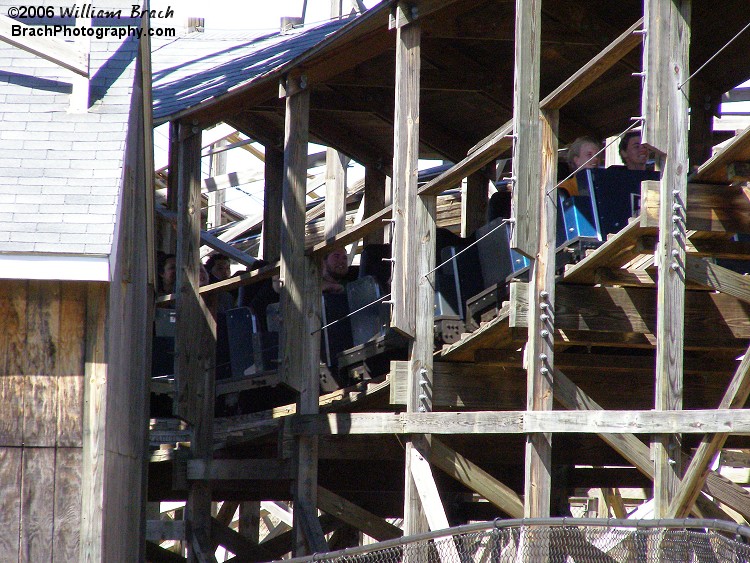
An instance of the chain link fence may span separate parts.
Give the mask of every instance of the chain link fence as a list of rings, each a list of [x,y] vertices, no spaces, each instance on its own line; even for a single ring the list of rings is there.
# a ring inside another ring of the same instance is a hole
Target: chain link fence
[[[496,563],[542,562],[547,563],[629,563],[669,562],[674,563],[750,563],[750,528],[723,521],[691,519],[667,520],[638,520],[548,518],[542,519],[506,520],[471,525],[339,551],[289,560],[294,562],[323,561],[334,563]]]

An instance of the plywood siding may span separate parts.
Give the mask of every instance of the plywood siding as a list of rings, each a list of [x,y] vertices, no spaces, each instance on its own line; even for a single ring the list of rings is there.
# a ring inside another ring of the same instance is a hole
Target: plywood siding
[[[4,561],[71,561],[77,558],[81,517],[81,464],[84,360],[86,325],[86,284],[77,282],[37,281],[2,281],[0,285],[0,429],[0,552]]]

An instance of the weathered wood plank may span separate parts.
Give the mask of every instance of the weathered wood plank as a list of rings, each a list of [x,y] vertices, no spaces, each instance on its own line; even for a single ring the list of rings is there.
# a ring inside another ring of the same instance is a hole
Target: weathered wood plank
[[[610,335],[617,333],[640,334],[650,339],[656,335],[656,294],[650,288],[628,288],[588,287],[568,285],[558,285],[555,318],[557,330],[572,336],[568,331],[580,330],[595,333],[600,331]],[[685,297],[685,347],[700,348],[708,346],[725,347],[731,343],[734,347],[745,338],[750,338],[750,306],[732,296],[701,291],[688,291]],[[526,283],[511,283],[511,328],[527,327]]]
[[[102,557],[104,466],[107,386],[106,327],[107,311],[107,287],[103,284],[89,284],[87,288],[84,385],[83,430],[83,439],[81,473],[81,512],[80,553],[79,557],[81,561],[100,561]]]
[[[640,18],[612,42],[556,89],[543,99],[541,107],[548,110],[560,109],[590,85],[631,51],[642,43],[642,36],[634,32],[643,26],[643,18]]]
[[[403,535],[401,530],[388,522],[327,489],[319,486],[317,496],[318,508],[323,511],[354,527],[379,541],[397,538]]]
[[[539,101],[540,71],[541,21],[541,2],[533,0],[524,2],[517,0],[515,22],[514,75],[513,121],[514,141],[512,163],[512,168],[515,179],[513,186],[513,214],[515,221],[511,236],[511,247],[532,258],[537,252],[539,217],[540,213],[538,195],[540,183],[540,106]]]
[[[22,471],[21,506],[20,520],[21,524],[20,535],[20,554],[19,561],[31,563],[39,561],[51,561],[53,556],[54,521],[55,448],[43,448],[25,447],[23,451]]]
[[[421,28],[419,22],[411,22],[411,7],[401,1],[396,8],[397,32],[396,38],[393,182],[393,235],[392,244],[393,272],[391,289],[393,302],[390,325],[405,335],[414,338],[416,323],[415,296],[410,274],[416,268],[414,263],[417,252],[417,238],[412,231],[416,216],[419,145],[419,128]]]
[[[701,165],[694,175],[690,178],[691,182],[699,182],[728,183],[729,179],[727,171],[727,167],[733,162],[750,160],[750,127],[748,127],[738,134],[726,145],[710,159]]]
[[[86,291],[84,284],[66,284],[62,286],[60,317],[61,321],[60,338],[58,347],[57,382],[58,393],[57,400],[57,445],[63,447],[82,447],[83,403],[83,376],[85,369]]]
[[[18,447],[0,447],[0,551],[12,561],[21,560],[19,551],[22,479],[22,459],[23,449]]]
[[[653,480],[654,473],[654,467],[651,460],[649,447],[638,439],[634,434],[599,434],[600,438],[631,463],[646,476]],[[707,478],[705,490],[711,496],[744,514],[750,509],[750,493],[712,471]],[[555,399],[567,409],[599,410],[603,408],[565,376],[559,369],[555,371]],[[699,496],[699,504],[702,510],[714,510],[706,504],[711,502]]]
[[[659,274],[657,285],[656,365],[655,410],[682,410],[684,389],[683,363],[686,323],[690,320],[686,314],[685,265],[687,228],[683,222],[689,209],[686,173],[689,169],[687,144],[689,117],[688,97],[679,87],[689,77],[690,11],[690,0],[647,0],[643,9],[655,24],[656,17],[666,17],[652,37],[653,26],[648,28],[647,47],[644,51],[644,66],[647,76],[644,87],[645,94],[654,96],[653,104],[644,114],[645,121],[642,141],[665,153],[663,160],[657,157],[657,162],[664,163],[660,187],[659,239],[655,258]],[[652,437],[655,469],[654,511],[656,518],[666,515],[679,484],[681,467],[680,437],[663,435]],[[654,49],[659,51],[659,61],[654,65]],[[647,75],[655,72],[661,74],[655,81]],[[664,125],[663,129],[654,132],[654,127]]]
[[[469,175],[466,180],[466,184],[462,186],[461,207],[461,236],[466,237],[487,222],[488,188],[488,178],[482,171],[478,171]]]
[[[710,465],[713,459],[723,446],[728,436],[725,432],[717,434],[705,436],[698,447],[682,477],[682,481],[674,496],[666,513],[671,517],[686,517],[701,490],[708,475]],[[750,349],[748,349],[743,358],[719,405],[720,409],[739,409],[743,408],[750,393]]]
[[[187,480],[270,480],[281,479],[286,480],[290,478],[291,472],[288,464],[285,460],[271,459],[214,459],[207,461],[203,459],[192,459],[187,462]]]
[[[446,446],[443,442],[433,437],[431,441],[430,463],[436,466],[467,487],[479,494],[513,518],[523,518],[524,508],[521,498],[511,489],[472,462],[464,456]]]
[[[740,184],[731,186],[691,183],[687,185],[687,204],[681,211],[686,230],[703,231],[721,233],[750,233],[750,187]],[[660,192],[659,191],[660,181],[643,181],[642,188],[640,222],[643,227],[658,227]],[[673,210],[671,204],[668,208],[671,226]]]
[[[296,435],[377,434],[449,434],[561,432],[597,433],[602,434],[623,433],[642,434],[665,433],[681,433],[700,434],[719,432],[742,435],[750,434],[750,411],[730,409],[696,409],[687,411],[617,410],[595,411],[503,411],[399,413],[351,413],[304,415],[297,415],[290,424],[290,431]]]
[[[62,563],[77,560],[80,548],[81,512],[81,472],[82,452],[81,448],[71,448],[57,447],[55,461],[54,490],[54,527],[53,544],[54,554],[53,561],[58,561]]]
[[[346,177],[347,179],[346,168],[349,159],[344,154],[328,147],[326,151],[325,202],[325,213],[324,236],[328,238],[335,235],[344,230],[346,215]]]
[[[27,329],[26,311],[27,307],[27,281],[3,280],[0,284],[0,328],[4,337],[0,343],[0,376],[11,376],[24,374],[25,351],[24,352]]]
[[[640,254],[653,253],[653,248],[648,249],[639,244],[642,237],[655,235],[656,231],[654,227],[644,228],[636,221],[632,221],[622,230],[610,238],[593,253],[586,257],[580,262],[567,268],[563,276],[563,281],[571,283],[595,283],[596,272],[601,268],[606,267],[617,268],[622,266]]]
[[[267,144],[265,150],[265,176],[263,222],[262,235],[262,258],[270,263],[278,261],[280,257],[281,225],[282,211],[282,193],[284,162],[284,153]]]
[[[372,166],[365,167],[364,190],[364,218],[372,216],[385,207],[386,201],[386,176],[384,172]],[[375,244],[384,242],[383,232],[379,229],[363,237],[364,244]]]
[[[24,354],[26,361],[24,371],[26,375],[23,396],[24,412],[23,425],[24,444],[28,446],[55,446],[57,430],[57,381],[56,374],[58,359],[58,348],[60,333],[60,282],[28,281],[27,332]]]
[[[744,302],[750,302],[750,281],[748,277],[708,261],[708,260],[691,256],[687,256],[687,262],[685,271],[686,279],[706,287],[734,297]]]

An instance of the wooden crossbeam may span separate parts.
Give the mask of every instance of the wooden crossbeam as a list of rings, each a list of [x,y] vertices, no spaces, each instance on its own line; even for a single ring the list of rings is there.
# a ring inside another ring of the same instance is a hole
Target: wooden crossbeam
[[[686,279],[693,282],[714,290],[734,297],[746,303],[750,303],[750,280],[748,277],[698,257],[687,256],[687,262],[685,271]]]
[[[319,509],[360,530],[369,536],[379,541],[398,538],[403,535],[402,531],[385,520],[325,488],[318,485],[317,500]]]
[[[677,492],[671,502],[666,517],[686,517],[703,486],[708,475],[710,463],[723,446],[728,436],[725,432],[712,435],[708,435],[704,437],[683,476]],[[750,347],[746,352],[731,381],[719,406],[722,409],[742,409],[750,393]]]
[[[687,202],[685,222],[685,228],[689,230],[713,232],[740,233],[750,233],[750,188],[743,184],[729,186],[708,184],[690,183],[687,189]],[[655,181],[642,181],[640,223],[645,228],[658,226],[659,203],[660,199],[659,188],[661,182]],[[669,212],[671,217],[672,211],[670,207]]]
[[[589,287],[568,285],[559,285],[555,314],[556,328],[562,339],[590,338],[591,343],[596,343],[596,332],[614,341],[616,333],[641,336],[652,342],[656,333],[656,294],[652,289],[640,288]],[[742,340],[750,337],[750,306],[733,296],[702,291],[691,291],[686,293],[685,306],[685,348],[699,348],[710,347],[725,348],[729,345],[743,349],[747,346]],[[527,328],[527,285],[517,282],[510,284],[511,305],[510,328]],[[637,343],[637,339],[628,337],[621,342]]]
[[[653,481],[654,471],[648,446],[642,442],[633,434],[618,433],[608,434],[599,433],[600,438],[646,476]],[[710,472],[705,487],[706,493],[736,510],[747,517],[750,513],[750,495],[741,487],[731,482],[714,472]],[[554,399],[567,409],[600,410],[601,406],[565,376],[560,370],[556,370],[554,380]],[[702,512],[719,510],[701,495],[698,499],[698,505]]]
[[[254,480],[258,479],[269,480],[288,480],[291,476],[291,471],[287,461],[278,459],[213,459],[209,460],[193,459],[187,462],[187,480]]]
[[[389,434],[516,434],[544,432],[611,434],[628,433],[635,434],[674,433],[699,434],[722,432],[739,435],[750,435],[750,411],[729,409],[695,409],[679,411],[623,410],[591,411],[502,411],[399,413],[352,413],[297,415],[289,424],[290,431],[296,435]]]
[[[456,480],[482,496],[512,518],[523,518],[523,502],[517,493],[459,453],[446,446],[443,442],[434,437],[431,440],[430,463],[439,468]]]

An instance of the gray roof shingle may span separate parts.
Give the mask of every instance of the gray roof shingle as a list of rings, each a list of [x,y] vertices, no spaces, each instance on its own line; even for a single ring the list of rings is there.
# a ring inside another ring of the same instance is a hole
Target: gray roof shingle
[[[352,21],[344,18],[283,35],[279,32],[263,35],[233,32],[196,32],[187,34],[153,50],[152,59],[154,118],[156,123],[165,121],[170,116],[254,81],[290,62]]]
[[[70,113],[73,73],[18,48],[0,42],[0,188],[0,253],[39,252],[70,255],[105,255],[110,253],[115,227],[117,201],[121,195],[122,171],[138,42],[134,38],[97,40],[92,38],[90,46],[90,107],[87,113]]]

